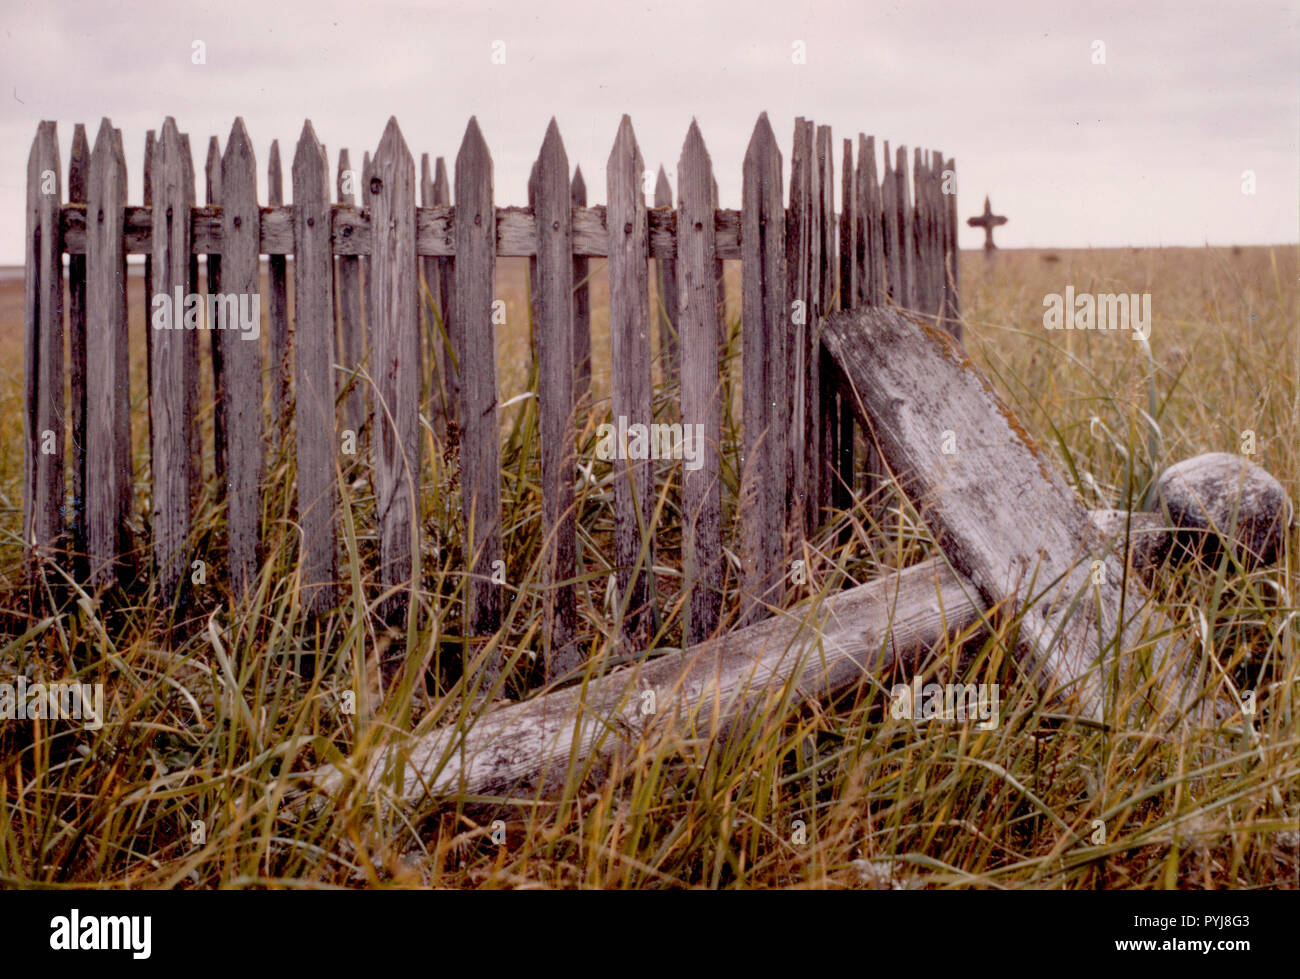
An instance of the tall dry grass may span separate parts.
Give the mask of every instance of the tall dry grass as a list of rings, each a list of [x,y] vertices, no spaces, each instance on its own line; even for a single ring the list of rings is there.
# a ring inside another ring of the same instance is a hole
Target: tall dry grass
[[[1277,567],[1247,571],[1229,561],[1163,573],[1153,595],[1213,682],[1257,694],[1257,714],[1235,720],[1213,754],[1176,740],[1154,742],[1117,712],[1105,730],[1051,714],[1008,654],[1015,626],[933,651],[926,675],[1001,684],[1001,722],[994,730],[892,718],[879,681],[814,711],[785,698],[720,746],[685,735],[666,738],[597,778],[578,758],[559,796],[504,800],[443,797],[403,806],[357,791],[316,809],[289,805],[290,774],[328,762],[357,765],[413,730],[474,723],[488,705],[467,694],[461,672],[461,530],[456,461],[425,427],[422,579],[408,630],[385,630],[375,619],[373,495],[364,465],[345,473],[341,599],[336,615],[308,624],[298,606],[292,458],[271,458],[264,502],[267,559],[252,597],[234,609],[221,585],[221,504],[210,488],[200,503],[194,542],[213,562],[188,619],[168,630],[169,613],[138,592],[117,609],[75,591],[61,615],[29,620],[20,604],[21,451],[0,454],[0,607],[17,626],[0,647],[0,675],[104,683],[108,718],[94,733],[68,722],[14,721],[0,723],[0,884],[125,887],[287,886],[596,887],[1296,887],[1300,853],[1299,627],[1295,530]],[[1257,460],[1281,480],[1294,501],[1300,482],[1300,410],[1296,248],[1033,252],[962,256],[967,346],[1032,434],[1052,451],[1090,507],[1140,505],[1161,466],[1201,451],[1238,451],[1244,430],[1256,432]],[[517,668],[498,693],[523,696],[536,685],[541,608],[537,438],[522,270],[505,265],[500,282],[511,325],[500,338],[504,521],[510,602],[498,643]],[[869,579],[936,553],[922,518],[889,488],[828,521],[808,543],[814,592]],[[593,663],[607,662],[617,621],[606,587],[612,553],[608,471],[578,481],[582,633]],[[1149,350],[1126,334],[1049,333],[1042,328],[1043,296],[1072,284],[1080,292],[1151,292],[1155,316]],[[0,434],[12,448],[22,445],[20,324],[7,319],[0,348]],[[656,538],[661,647],[680,643],[675,531]],[[596,398],[607,397],[607,319],[598,273],[593,300]],[[141,372],[136,365],[137,514],[148,504]],[[735,389],[725,421],[728,487],[734,491],[739,415]],[[665,477],[658,503],[664,527],[675,526],[676,487]],[[492,842],[490,815],[506,822],[506,843]],[[595,421],[579,437],[589,460]]]

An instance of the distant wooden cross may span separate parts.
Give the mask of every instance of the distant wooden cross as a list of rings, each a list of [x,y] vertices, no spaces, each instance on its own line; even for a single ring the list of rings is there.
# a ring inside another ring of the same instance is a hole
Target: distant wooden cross
[[[968,217],[968,225],[974,227],[982,227],[985,232],[984,250],[991,251],[996,249],[993,239],[993,228],[1007,223],[1007,217],[994,214],[991,209],[989,198],[986,196],[983,214],[977,217]]]

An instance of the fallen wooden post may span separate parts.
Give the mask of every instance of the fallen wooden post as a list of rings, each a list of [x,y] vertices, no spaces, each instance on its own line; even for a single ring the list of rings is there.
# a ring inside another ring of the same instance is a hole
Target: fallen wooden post
[[[551,792],[565,781],[572,759],[584,759],[592,772],[603,771],[616,755],[628,753],[671,730],[689,736],[719,736],[763,705],[780,700],[790,683],[797,703],[817,701],[842,693],[868,677],[899,667],[916,671],[934,646],[977,625],[986,611],[972,583],[939,556],[897,573],[777,614],[751,626],[685,649],[623,667],[588,683],[544,693],[528,701],[491,708],[464,726],[443,728],[385,750],[363,772],[351,773],[329,766],[302,775],[312,792],[335,796],[360,782],[368,792],[386,786],[400,800],[445,795],[524,797]],[[1149,536],[1153,541],[1133,548],[1135,563],[1159,552],[1164,532],[1159,515],[1098,510],[1094,518],[1106,536],[1121,543],[1126,523],[1132,541]],[[646,691],[653,691],[653,713],[646,713]]]
[[[1155,706],[1159,715],[1187,710],[1198,695],[1191,685],[1166,680],[1182,673],[1181,652],[1171,647],[1169,619],[1147,602],[1144,587],[1130,576],[1089,520],[1088,512],[1052,460],[1031,438],[950,336],[928,324],[890,309],[866,307],[828,317],[822,340],[839,367],[845,391],[859,421],[956,568],[971,579],[987,606],[1018,617],[1021,658],[1046,695],[1073,700],[1080,714],[1102,721],[1108,694],[1126,699],[1131,692],[1107,690],[1110,657],[1149,648],[1151,676],[1167,676],[1149,695],[1166,701]]]

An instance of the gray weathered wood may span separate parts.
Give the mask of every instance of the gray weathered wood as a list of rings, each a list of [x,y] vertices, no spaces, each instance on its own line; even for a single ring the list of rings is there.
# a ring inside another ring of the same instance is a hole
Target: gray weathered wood
[[[839,225],[840,246],[839,259],[839,309],[844,310],[850,309],[859,304],[861,292],[859,284],[860,266],[858,243],[861,230],[857,176],[854,169],[852,139],[844,138],[842,145],[841,197],[841,219]]]
[[[500,491],[500,460],[496,382],[495,337],[491,318],[495,268],[495,240],[492,160],[476,119],[471,117],[457,157],[455,179],[456,308],[453,337],[457,356],[460,388],[459,409],[461,478],[469,576],[465,593],[470,634],[493,634],[499,626],[502,604],[501,586],[493,581],[495,563],[502,558]],[[497,674],[504,659],[499,655],[482,670],[485,680]]]
[[[399,779],[396,797],[409,802],[443,796],[528,798],[554,795],[570,776],[574,760],[597,777],[661,740],[688,731],[723,741],[793,690],[792,711],[844,694],[868,678],[921,673],[933,648],[967,630],[978,630],[986,611],[973,584],[941,558],[933,558],[902,571],[847,590],[760,623],[654,659],[639,661],[586,684],[559,689],[524,702],[497,707],[476,719],[472,727],[442,728],[394,747],[371,761],[359,780],[361,790],[373,794],[396,769]],[[326,765],[305,774],[293,797],[295,804],[314,792],[335,802],[355,781],[355,773]],[[1102,511],[1092,516],[1099,527],[1123,525],[1124,512]],[[654,714],[643,712],[645,690],[657,693]]]
[[[575,438],[574,425],[574,307],[572,251],[572,211],[568,159],[554,118],[550,120],[537,163],[536,212],[538,224],[537,307],[539,426],[543,507],[545,613],[543,638],[546,676],[553,681],[581,667],[583,651],[573,642],[577,630],[576,561],[576,523],[574,509]]]
[[[24,320],[25,342],[25,424],[23,540],[25,549],[28,582],[35,587],[41,561],[55,559],[64,542],[64,444],[66,436],[63,367],[63,269],[60,252],[59,229],[62,184],[56,125],[53,121],[41,121],[28,158],[26,207]],[[33,611],[44,605],[39,591],[34,587],[30,602]]]
[[[987,605],[1019,617],[1018,633],[1025,667],[1048,695],[1070,697],[1081,714],[1099,721],[1105,716],[1112,643],[1125,653],[1142,643],[1136,623],[1145,595],[1091,524],[1086,510],[1041,448],[1034,444],[985,380],[947,334],[890,310],[867,308],[829,318],[823,340],[842,371],[860,420],[917,508],[931,523],[940,545],[957,570],[969,577]],[[1151,651],[1154,673],[1169,666],[1170,642],[1158,637]],[[1172,627],[1157,609],[1145,609],[1153,635]]]
[[[589,275],[589,258],[575,254],[573,261],[574,329],[575,403],[583,403],[590,393],[592,362],[590,292],[588,279]],[[587,191],[581,168],[576,167],[571,186],[571,202],[576,213],[579,208],[585,209],[587,201]]]
[[[196,466],[197,437],[190,400],[198,379],[190,347],[196,348],[199,338],[183,328],[184,309],[172,309],[170,329],[156,329],[151,316],[153,387],[151,405],[153,443],[151,447],[153,546],[160,600],[165,607],[175,599],[188,576],[189,537],[192,517],[191,502],[202,472]],[[190,208],[194,202],[193,169],[185,159],[186,147],[173,118],[167,117],[158,139],[152,163],[153,219],[153,270],[156,301],[190,293]]]
[[[656,262],[658,275],[656,284],[658,296],[659,356],[664,383],[671,384],[676,380],[678,363],[678,297],[677,260],[672,258],[658,258]],[[655,209],[667,208],[672,214],[673,202],[672,187],[661,164],[658,171],[654,196]]]
[[[152,162],[156,147],[156,135],[154,130],[147,130],[143,165],[142,196],[146,220],[142,223],[148,228],[150,245],[142,249],[144,256],[144,290],[142,306],[146,313],[144,329],[146,357],[146,391],[148,404],[152,406],[152,374],[151,370],[153,333],[149,320],[153,295],[152,248]],[[152,413],[147,411],[149,418],[149,446],[153,446]],[[124,226],[130,227],[130,207],[124,217]],[[127,254],[131,253],[129,232],[127,236]]]
[[[368,336],[372,333],[375,313],[374,306],[374,293],[372,277],[373,249],[373,204],[372,183],[373,171],[370,151],[364,151],[362,164],[361,213],[365,216],[367,225],[370,232],[368,246],[361,260],[364,307]],[[376,403],[375,410],[380,410]]]
[[[729,340],[729,327],[727,318],[726,297],[725,268],[722,251],[717,240],[717,221],[715,217],[715,253],[718,257],[715,262],[715,272],[718,332],[717,337],[720,350],[720,356],[724,356]],[[716,176],[712,181],[713,207],[716,215],[718,213],[719,199]],[[737,253],[739,244],[737,239],[736,244]],[[735,227],[739,227],[738,220]]]
[[[454,208],[442,204],[417,209],[417,255],[447,258],[455,256]],[[536,223],[531,208],[497,207],[497,257],[530,257],[536,255]],[[335,255],[370,256],[372,233],[369,211],[361,207],[336,205],[332,207],[332,242]],[[607,257],[608,234],[604,205],[574,208],[574,256]],[[261,253],[281,256],[293,253],[293,207],[280,204],[262,209]],[[221,218],[217,207],[195,206],[192,215],[192,249],[196,254],[221,253]],[[649,211],[649,253],[651,258],[675,258],[676,250],[673,228],[674,217],[667,211]],[[125,209],[127,254],[147,254],[151,247],[151,215],[148,207],[130,206]],[[740,211],[719,208],[715,213],[719,259],[740,259]],[[72,254],[85,253],[85,208],[78,204],[64,205],[60,219],[65,250]]]
[[[85,522],[89,580],[97,589],[117,582],[123,558],[130,550],[128,523],[132,492],[126,263],[123,235],[123,207],[128,196],[126,163],[119,135],[106,117],[101,123],[89,165],[87,212],[95,215],[87,245],[86,359],[96,367],[86,376],[86,411],[84,425],[86,495]]]
[[[898,216],[896,247],[899,267],[899,288],[894,299],[899,306],[910,309],[915,307],[915,284],[911,242],[913,213],[907,167],[907,148],[899,145],[896,149],[896,158],[893,173],[895,184],[894,206]]]
[[[825,357],[820,340],[820,330],[825,316],[831,312],[836,289],[837,259],[837,228],[834,205],[833,145],[831,126],[818,126],[816,133],[816,167],[818,196],[815,209],[818,244],[817,265],[818,287],[816,293],[815,315],[810,321],[808,356],[810,403],[806,464],[816,478],[809,500],[808,518],[810,527],[819,526],[832,502],[837,414],[837,382],[830,371],[823,375]]]
[[[318,615],[333,607],[336,593],[337,565],[335,532],[338,495],[335,459],[339,452],[336,437],[333,337],[333,265],[329,234],[330,192],[327,159],[310,122],[306,121],[295,150],[292,167],[295,225],[294,282],[294,362],[298,521],[301,534],[299,568],[302,607],[308,616]]]
[[[202,432],[200,424],[201,362],[201,335],[197,334],[183,346],[188,359],[187,376],[194,381],[186,392],[185,405],[185,414],[190,435],[190,460],[192,477],[190,481],[190,514],[195,512],[203,490],[205,473]],[[191,189],[191,198],[196,184],[196,177],[189,134],[180,132],[182,150],[181,159],[184,170],[183,181]],[[199,253],[192,248],[192,222],[191,225],[188,270],[188,283],[184,291],[188,294],[198,295],[200,291],[199,278]]]
[[[84,580],[86,572],[86,544],[85,507],[87,498],[85,429],[87,356],[86,351],[86,257],[82,255],[68,255],[68,338],[70,411],[72,508],[71,512],[73,565],[77,577]],[[87,184],[90,161],[90,154],[84,124],[76,123],[74,130],[68,173],[68,202],[87,202]]]
[[[370,327],[371,371],[375,384],[376,509],[379,528],[380,584],[386,589],[415,588],[419,579],[419,550],[421,449],[419,406],[422,374],[417,256],[415,250],[416,181],[414,161],[394,116],[390,117],[371,165],[372,216],[378,232],[372,259],[374,319]],[[403,621],[410,597],[400,590],[381,610],[388,621]]]
[[[358,374],[365,356],[365,330],[361,310],[360,258],[349,255],[340,255],[336,262],[339,333],[342,373],[341,382],[351,386],[344,403],[344,425],[356,435],[358,460],[363,455],[361,441],[367,414],[367,399],[369,384]],[[355,203],[355,184],[358,178],[351,168],[349,151],[344,147],[338,156],[337,190],[340,205],[350,206]],[[340,460],[346,465],[351,461],[345,457]]]
[[[902,571],[844,591],[757,624],[654,659],[642,660],[599,678],[487,711],[468,726],[441,728],[397,745],[372,760],[361,774],[328,765],[304,774],[292,797],[295,805],[315,794],[336,804],[350,786],[368,794],[391,791],[393,773],[397,772],[396,798],[409,802],[442,797],[546,798],[563,789],[574,764],[598,777],[653,747],[660,739],[689,733],[722,741],[793,691],[791,711],[845,694],[867,678],[921,673],[933,648],[967,630],[977,630],[986,612],[972,583],[941,558],[932,558]],[[656,691],[654,713],[644,712],[646,690]]]
[[[273,253],[260,246],[262,252],[268,254],[268,312],[272,446],[277,455],[287,437],[288,425],[293,413],[291,394],[292,363],[291,354],[293,346],[288,308],[288,282],[286,253],[293,251],[293,224],[291,220],[288,226],[288,247],[284,252]],[[272,140],[268,164],[268,205],[273,208],[283,206],[283,178],[278,140]]]
[[[901,572],[829,597],[822,602],[657,658],[641,661],[594,680],[489,711],[469,726],[439,729],[401,744],[374,758],[360,774],[360,789],[368,794],[381,790],[407,802],[443,796],[500,796],[523,799],[551,795],[563,786],[574,762],[596,776],[613,769],[617,759],[631,760],[665,737],[685,736],[724,740],[732,730],[740,731],[792,691],[795,705],[814,703],[851,689],[867,676],[882,676],[899,667],[918,672],[929,649],[951,635],[980,621],[970,599],[973,588],[936,558]],[[358,776],[327,765],[303,776],[308,791],[337,801]],[[655,712],[643,712],[645,690],[656,692]]]
[[[900,305],[904,302],[901,284],[902,270],[898,246],[900,229],[897,188],[889,142],[885,140],[883,145],[880,195],[882,238],[882,249],[886,271],[885,280],[885,297],[888,302]]]
[[[857,178],[859,216],[860,286],[859,294],[864,305],[883,306],[887,297],[884,243],[885,230],[882,220],[882,207],[879,181],[877,175],[874,136],[859,135],[858,173]]]
[[[214,464],[219,496],[224,494],[225,484],[227,445],[226,414],[224,409],[225,383],[223,364],[223,344],[214,324],[209,324],[210,358],[213,388]],[[221,154],[217,137],[211,136],[205,166],[205,182],[206,204],[211,205],[221,204]],[[223,293],[222,276],[222,256],[218,253],[206,254],[207,293],[210,297]]]
[[[258,249],[258,204],[255,154],[241,116],[233,124],[220,167],[220,198],[223,220],[222,288],[230,295],[245,297],[257,323],[257,332],[224,330],[219,332],[225,381],[224,416],[228,447],[226,466],[228,557],[231,593],[237,602],[254,589],[259,567],[258,559],[262,505],[261,486],[263,471],[263,395],[260,329],[260,259]]]
[[[746,153],[743,171],[742,297],[743,457],[740,521],[742,536],[742,622],[751,623],[765,614],[765,607],[779,603],[784,570],[786,489],[790,394],[787,380],[785,335],[790,311],[786,301],[785,216],[781,201],[782,158],[765,112],[759,117]]]
[[[695,644],[711,636],[718,626],[722,596],[721,495],[720,459],[721,421],[719,355],[717,320],[715,230],[712,220],[715,188],[711,161],[696,121],[691,121],[678,164],[678,324],[681,388],[681,420],[683,436],[692,438],[698,467],[683,465],[682,482],[683,543],[684,643]]]
[[[439,291],[438,298],[442,322],[442,332],[440,336],[440,391],[449,428],[456,418],[459,402],[459,384],[454,339],[456,304],[454,258],[438,258]],[[450,189],[444,157],[437,157],[435,163],[435,175],[433,187],[433,199],[436,207],[443,207],[450,211]],[[454,238],[449,228],[440,240],[449,247],[454,244]],[[417,214],[417,237],[419,218]]]
[[[958,236],[959,225],[957,215],[956,184],[956,169],[955,158],[948,158],[945,168],[953,173],[952,193],[944,194],[946,212],[945,235],[945,317],[948,323],[949,332],[960,342],[962,338]]]
[[[794,122],[789,190],[789,206],[786,234],[787,299],[789,310],[782,325],[785,341],[786,389],[789,399],[789,423],[787,433],[788,524],[795,537],[801,537],[806,532],[807,500],[809,493],[809,475],[806,465],[807,412],[809,407],[807,356],[809,324],[812,318],[813,252],[813,145],[811,124],[800,116]]]
[[[628,426],[652,424],[648,281],[648,217],[642,187],[644,166],[629,116],[623,115],[607,164],[607,175],[612,421],[617,428],[622,417]],[[615,562],[618,568],[618,596],[622,617],[621,637],[628,651],[647,646],[651,627],[653,536],[651,521],[654,503],[653,467],[649,459],[620,458],[630,454],[631,445],[620,447],[615,463]]]
[[[438,258],[423,256],[419,261],[425,289],[420,294],[419,308],[425,321],[424,337],[425,341],[424,361],[430,381],[427,394],[430,425],[440,439],[445,439],[447,430],[444,398],[441,393],[441,379],[445,372],[442,330],[436,321],[435,309],[439,301],[440,291]],[[429,154],[424,152],[421,156],[420,198],[422,204],[428,208],[435,203],[433,173]]]

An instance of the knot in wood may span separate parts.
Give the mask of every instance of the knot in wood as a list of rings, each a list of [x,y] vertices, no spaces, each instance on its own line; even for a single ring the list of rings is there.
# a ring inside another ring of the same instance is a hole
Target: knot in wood
[[[631,234],[633,226],[631,222],[626,222],[624,228],[624,234]]]
[[[235,216],[232,223],[234,228],[237,229],[241,228],[242,224],[242,218],[239,216]]]
[[[370,190],[372,194],[379,194],[382,189],[382,180],[376,176],[371,178],[370,183]]]

